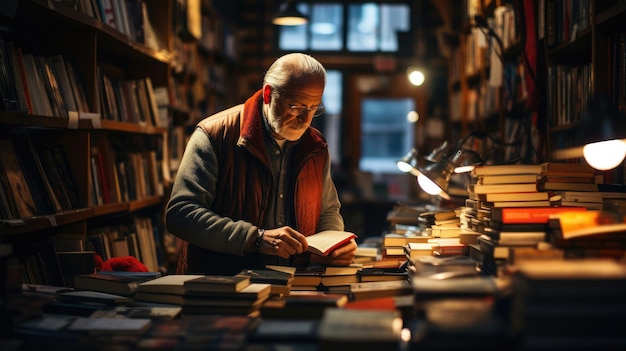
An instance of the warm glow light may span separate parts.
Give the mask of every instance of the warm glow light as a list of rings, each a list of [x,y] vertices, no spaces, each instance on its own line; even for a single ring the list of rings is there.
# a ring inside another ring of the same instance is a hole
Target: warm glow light
[[[431,180],[427,177],[421,174],[417,177],[417,179],[418,183],[423,190],[427,193],[431,195],[439,195],[442,191],[442,189]]]
[[[583,147],[583,154],[585,159],[589,165],[598,170],[609,170],[615,168],[623,161],[626,156],[626,142],[623,140],[617,140],[612,140],[597,142],[588,144]]]
[[[474,165],[468,165],[466,166],[460,166],[455,168],[454,171],[456,173],[467,173],[472,171],[475,167]]]
[[[418,121],[419,119],[419,114],[415,111],[410,111],[407,115],[407,121],[410,123],[414,123]]]
[[[408,77],[409,81],[415,86],[420,86],[424,83],[425,79],[425,78],[424,74],[420,71],[416,69],[409,71]]]
[[[413,167],[411,165],[404,161],[401,160],[397,162],[397,166],[400,171],[406,173],[410,172]]]
[[[273,24],[283,26],[294,26],[303,25],[307,23],[309,21],[305,18],[301,17],[278,17],[273,20]]]

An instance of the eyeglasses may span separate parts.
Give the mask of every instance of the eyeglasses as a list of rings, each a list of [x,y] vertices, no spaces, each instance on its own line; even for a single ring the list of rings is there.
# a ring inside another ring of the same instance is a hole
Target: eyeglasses
[[[317,117],[323,114],[326,108],[322,105],[320,105],[316,107],[309,108],[305,106],[290,106],[288,112],[290,114],[293,116],[300,116],[306,113],[313,111],[313,117]]]

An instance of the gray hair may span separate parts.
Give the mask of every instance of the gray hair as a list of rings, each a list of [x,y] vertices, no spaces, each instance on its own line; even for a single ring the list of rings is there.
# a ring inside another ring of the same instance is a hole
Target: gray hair
[[[326,71],[323,65],[316,59],[309,55],[301,53],[290,53],[279,58],[270,66],[265,75],[264,80],[264,84],[270,85],[279,93],[288,88],[306,83],[319,82],[325,85],[326,81]]]

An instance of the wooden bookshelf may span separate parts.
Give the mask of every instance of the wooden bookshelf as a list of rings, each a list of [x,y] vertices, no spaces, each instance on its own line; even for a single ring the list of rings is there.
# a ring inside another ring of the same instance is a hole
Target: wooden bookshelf
[[[526,105],[528,94],[525,88],[522,49],[520,30],[513,22],[519,10],[510,1],[467,1],[456,9],[462,12],[464,21],[460,24],[455,40],[450,41],[459,45],[451,45],[451,56],[449,60],[449,71],[448,88],[450,100],[450,124],[448,130],[448,138],[454,143],[470,132],[479,129],[487,132],[499,141],[510,142],[517,137],[511,132],[523,121],[521,115],[527,112]],[[508,162],[510,158],[520,157],[524,150],[503,150],[492,156],[491,162],[499,163]],[[487,139],[475,143],[472,147],[483,154],[498,145]],[[478,25],[475,16],[483,17],[487,25]]]
[[[609,96],[617,110],[626,111],[624,86],[624,57],[623,53],[626,37],[623,26],[626,15],[626,6],[623,1],[608,1],[588,0],[569,3],[572,7],[568,12],[567,2],[560,0],[545,0],[544,13],[546,33],[541,42],[544,51],[546,70],[546,83],[545,90],[547,99],[544,111],[547,124],[547,159],[563,162],[583,162],[581,146],[572,144],[591,97],[596,94],[605,94]],[[611,171],[605,172],[606,182],[624,184],[624,163]]]
[[[22,172],[27,175],[27,191],[36,198],[45,200],[46,206],[37,207],[32,216],[19,216],[9,208],[3,209],[0,221],[0,242],[12,245],[15,256],[23,263],[26,258],[19,255],[43,243],[53,242],[56,237],[68,234],[78,237],[90,252],[87,236],[104,222],[110,226],[123,225],[127,233],[141,231],[133,223],[142,223],[143,230],[150,227],[149,239],[150,267],[157,271],[162,262],[153,261],[163,241],[153,234],[164,232],[161,214],[168,191],[170,175],[168,143],[169,125],[160,119],[155,94],[157,90],[170,91],[173,55],[169,44],[173,35],[173,1],[137,0],[129,1],[111,0],[123,14],[114,13],[117,25],[110,25],[97,8],[85,8],[85,4],[102,5],[103,1],[77,2],[74,8],[63,2],[36,0],[20,1],[14,17],[1,17],[0,38],[2,42],[1,80],[3,84],[3,97],[10,96],[0,106],[0,138],[17,145],[19,140],[28,140],[30,154],[19,148],[17,152]],[[24,55],[32,55],[43,87],[40,91],[21,64]],[[104,75],[116,82],[127,85],[133,89],[105,90]],[[16,199],[8,190],[9,182],[2,183],[2,206]],[[113,105],[106,105],[110,99],[118,109],[126,108],[129,113],[124,119],[112,115],[109,110]],[[30,281],[26,283],[48,284],[48,281]],[[0,173],[7,179],[7,169],[1,169]],[[126,178],[120,173],[122,162]],[[38,159],[42,166],[34,169]],[[54,62],[51,57],[63,58]],[[146,250],[135,247],[135,252]],[[70,201],[74,195],[78,202]]]

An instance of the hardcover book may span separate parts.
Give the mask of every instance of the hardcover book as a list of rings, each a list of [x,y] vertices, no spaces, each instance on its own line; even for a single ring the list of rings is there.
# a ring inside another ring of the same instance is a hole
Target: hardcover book
[[[238,276],[228,276],[209,275],[185,281],[183,284],[185,291],[219,292],[238,292],[250,284],[250,277]]]
[[[513,224],[530,223],[545,224],[551,216],[558,213],[574,211],[586,211],[585,207],[540,207],[520,208],[516,208],[493,208],[490,213],[491,221],[506,224]]]
[[[139,284],[147,279],[132,277],[114,275],[110,274],[91,273],[89,274],[80,274],[74,276],[74,288],[81,290],[89,290],[125,296],[130,296],[135,293]]]
[[[174,274],[172,275],[167,275],[140,283],[137,288],[137,292],[144,292],[162,294],[176,294],[181,295],[185,294],[184,285],[186,281],[202,277],[205,275],[180,275]]]

